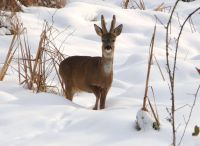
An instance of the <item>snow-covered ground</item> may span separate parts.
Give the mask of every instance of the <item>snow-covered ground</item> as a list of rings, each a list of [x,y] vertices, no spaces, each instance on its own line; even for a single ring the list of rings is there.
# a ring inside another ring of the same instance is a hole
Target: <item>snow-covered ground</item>
[[[73,32],[71,36],[65,41],[63,52],[68,55],[80,55],[101,56],[101,40],[96,34],[93,27],[94,23],[100,25],[100,17],[103,13],[109,27],[113,14],[116,14],[117,24],[123,24],[123,33],[117,38],[116,45],[114,63],[114,80],[111,89],[108,94],[105,109],[96,111],[92,110],[95,100],[94,94],[82,93],[75,95],[73,103],[67,100],[63,97],[48,93],[40,93],[36,94],[20,86],[17,81],[17,75],[10,69],[4,81],[0,82],[0,146],[134,146],[168,146],[172,143],[171,125],[167,119],[169,116],[166,108],[170,108],[170,94],[168,86],[168,77],[166,72],[165,51],[165,30],[162,24],[157,23],[157,29],[154,55],[155,55],[160,65],[166,80],[163,80],[157,65],[153,63],[150,79],[150,85],[154,90],[158,108],[161,123],[161,127],[160,131],[145,129],[141,131],[136,131],[135,126],[136,114],[142,106],[146,76],[149,50],[149,46],[157,16],[165,25],[168,21],[169,15],[169,11],[161,12],[153,11],[153,9],[164,1],[166,6],[173,6],[174,0],[165,1],[163,0],[144,0],[147,10],[129,9],[121,9],[121,0],[71,0],[63,9],[53,9],[41,7],[33,7],[25,8],[25,12],[18,14],[25,27],[27,28],[29,40],[33,53],[36,53],[36,49],[44,20],[51,23],[53,15],[54,25],[58,30],[62,30],[68,27],[67,33]],[[192,32],[189,24],[186,25],[181,38],[177,66],[175,94],[176,94],[176,106],[177,108],[187,104],[192,104],[196,90],[200,83],[200,77],[196,72],[195,67],[200,67],[200,15],[196,14],[193,20],[197,32]],[[193,127],[200,124],[200,119],[199,115],[200,107],[199,95],[187,130],[182,145],[185,146],[200,146],[200,137],[192,137]],[[176,36],[178,32],[176,29],[191,11],[200,6],[200,0],[188,3],[180,2],[177,9],[179,20],[175,17],[173,18],[172,33]],[[188,117],[190,107],[186,106],[176,112],[177,137],[178,142],[185,124],[184,118]],[[0,35],[0,63],[3,63],[11,40],[11,36]],[[149,91],[149,98],[153,100],[151,91]],[[56,40],[58,44],[64,41],[60,39]]]

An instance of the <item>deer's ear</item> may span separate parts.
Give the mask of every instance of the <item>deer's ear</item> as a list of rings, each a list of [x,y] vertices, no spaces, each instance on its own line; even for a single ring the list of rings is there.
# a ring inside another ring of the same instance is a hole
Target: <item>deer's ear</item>
[[[116,27],[113,31],[113,33],[116,35],[114,36],[119,36],[121,34],[123,26],[121,23],[120,25]]]
[[[94,25],[94,26],[96,33],[100,36],[104,35],[103,34],[103,32],[101,28],[95,24]]]

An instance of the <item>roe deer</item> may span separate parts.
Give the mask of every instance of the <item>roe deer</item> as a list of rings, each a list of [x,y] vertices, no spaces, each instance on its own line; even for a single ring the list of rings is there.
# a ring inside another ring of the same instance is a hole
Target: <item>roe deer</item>
[[[107,94],[111,86],[113,78],[113,63],[115,43],[116,37],[119,36],[122,30],[123,25],[122,24],[115,28],[116,19],[114,14],[111,24],[111,27],[109,32],[107,31],[105,21],[103,15],[101,17],[101,22],[102,28],[101,28],[95,24],[94,25],[95,30],[97,34],[101,37],[102,43],[102,57],[80,56],[73,56],[69,57],[61,62],[59,66],[59,72],[63,82],[65,86],[65,97],[70,100],[72,101],[74,93],[78,92],[79,91],[83,91],[91,93],[94,93],[96,97],[96,101],[95,105],[93,109],[96,110],[98,109],[98,104],[100,99],[100,109],[104,109],[105,107],[105,102]]]

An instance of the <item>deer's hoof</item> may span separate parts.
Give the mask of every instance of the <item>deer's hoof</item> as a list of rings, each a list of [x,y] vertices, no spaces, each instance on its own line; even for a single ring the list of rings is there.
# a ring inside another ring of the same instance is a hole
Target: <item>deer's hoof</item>
[[[97,110],[97,107],[94,107],[93,110]]]

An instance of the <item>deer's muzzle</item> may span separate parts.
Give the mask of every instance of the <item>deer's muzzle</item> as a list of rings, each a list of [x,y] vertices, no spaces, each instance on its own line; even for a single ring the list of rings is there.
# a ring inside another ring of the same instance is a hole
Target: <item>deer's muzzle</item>
[[[110,46],[106,46],[105,49],[108,50],[112,50],[112,47]]]

